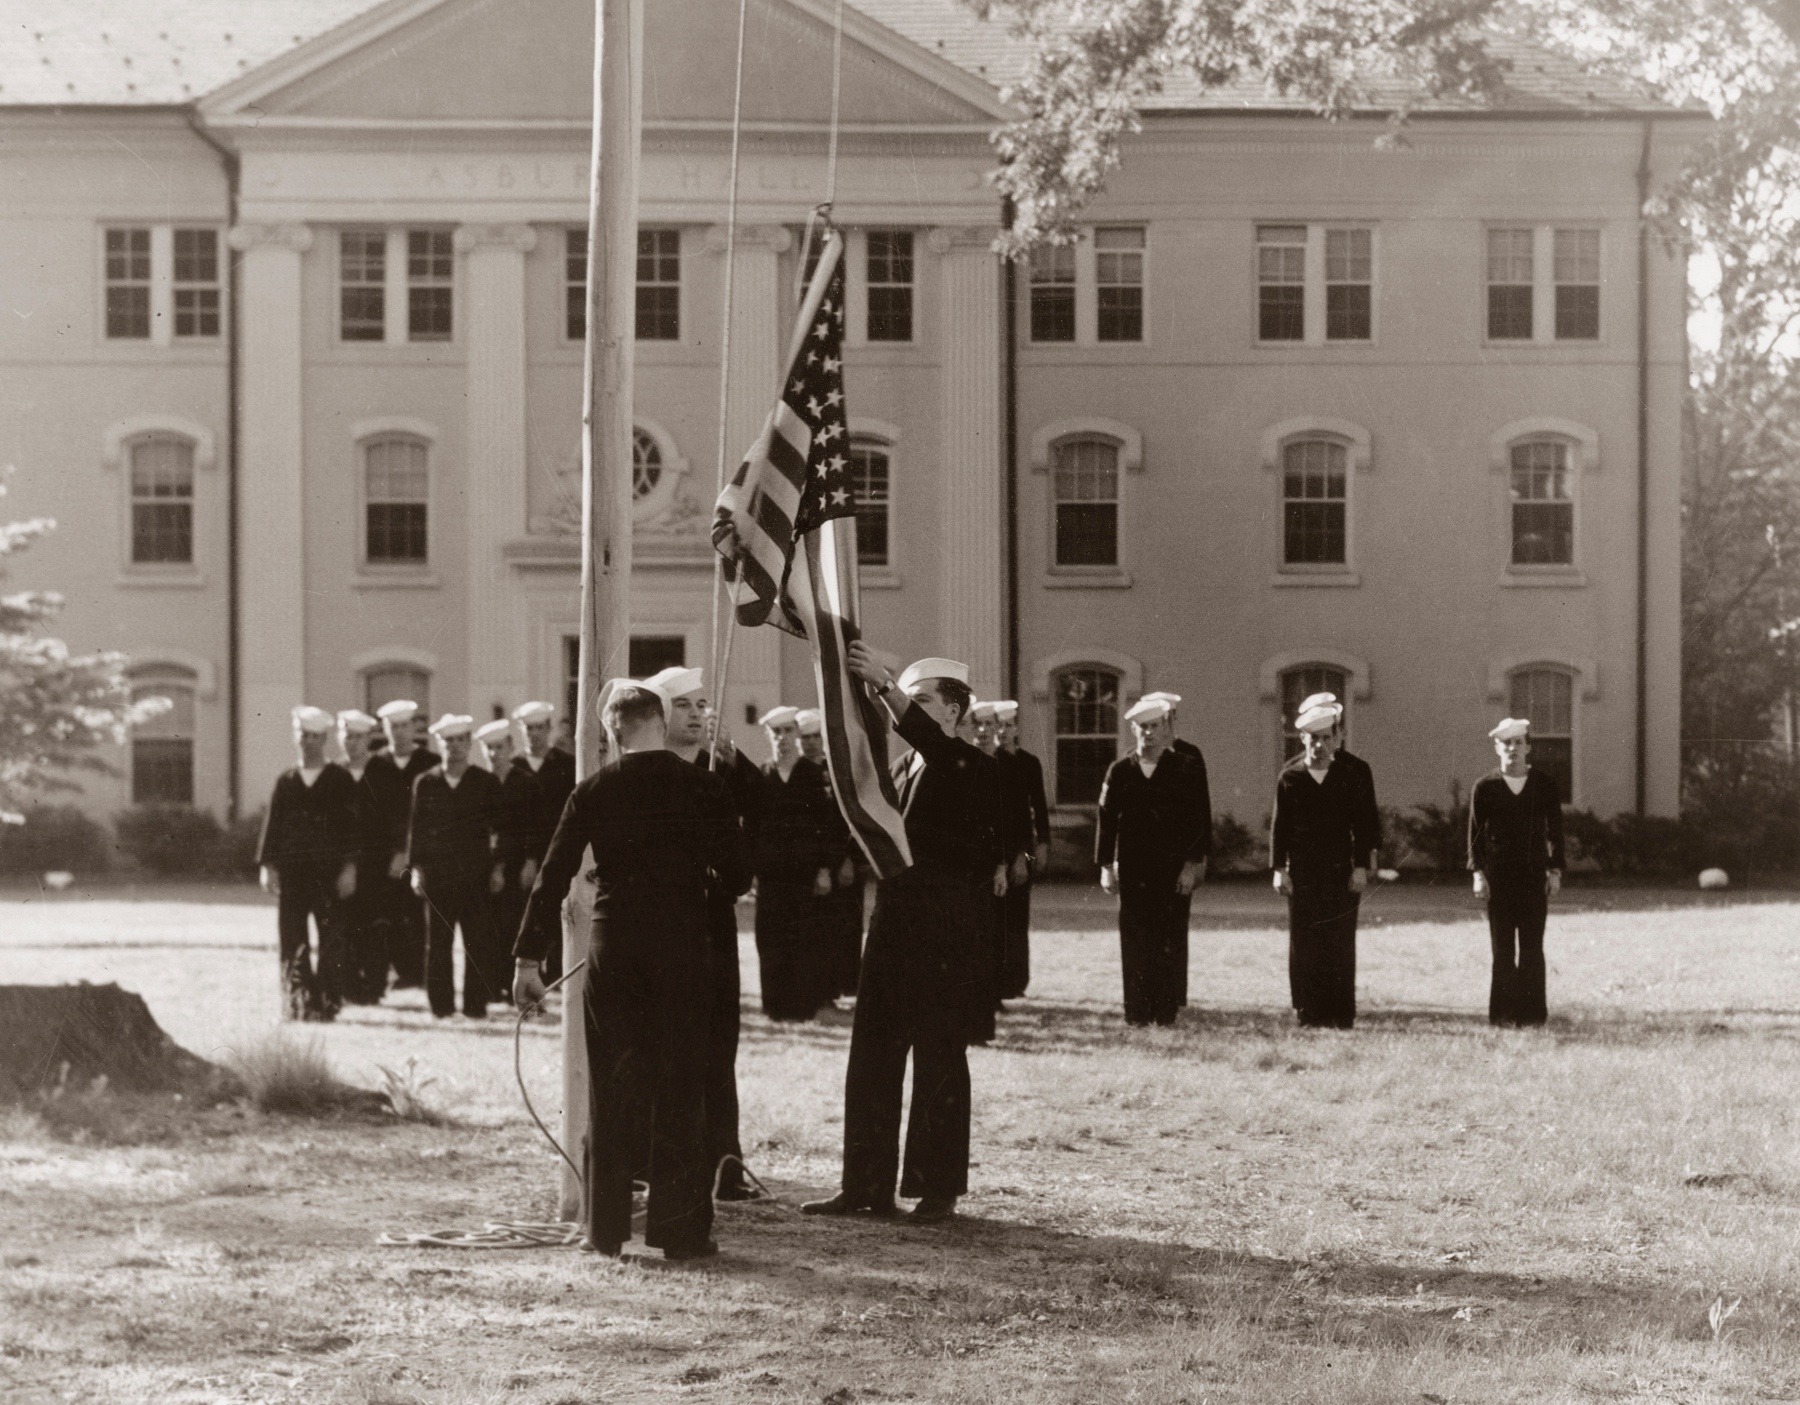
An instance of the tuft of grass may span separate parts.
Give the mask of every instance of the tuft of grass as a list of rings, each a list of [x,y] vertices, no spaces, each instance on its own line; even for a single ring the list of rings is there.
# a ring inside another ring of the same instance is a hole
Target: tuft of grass
[[[435,1076],[424,1072],[417,1056],[409,1054],[400,1070],[380,1063],[377,1068],[382,1077],[381,1095],[386,1099],[390,1111],[401,1120],[432,1126],[448,1125],[452,1120],[436,1103],[428,1091],[437,1081]]]
[[[343,1082],[335,1073],[318,1038],[300,1039],[279,1031],[237,1051],[227,1062],[242,1082],[248,1099],[259,1111],[313,1117],[366,1108],[377,1096]]]

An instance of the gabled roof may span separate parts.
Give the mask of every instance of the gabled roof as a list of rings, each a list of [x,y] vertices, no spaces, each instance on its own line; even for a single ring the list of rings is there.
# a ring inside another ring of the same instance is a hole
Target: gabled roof
[[[291,71],[311,57],[329,58],[383,27],[385,17],[432,8],[428,0],[112,0],[0,0],[0,106],[185,106],[209,97],[266,88],[261,78]],[[881,46],[898,59],[911,46],[903,66],[926,78],[935,70],[944,89],[997,114],[997,90],[1021,76],[1026,60],[1024,45],[1000,24],[980,19],[960,0],[845,0],[850,27],[877,44],[883,33],[902,43]],[[1504,93],[1498,101],[1428,100],[1421,112],[1596,115],[1678,112],[1620,80],[1585,70],[1572,60],[1509,38],[1497,38],[1492,49],[1512,64]],[[1177,77],[1144,104],[1147,112],[1304,112],[1307,104],[1253,79],[1210,91],[1187,77]],[[1373,94],[1376,107],[1401,106],[1407,94],[1398,87]],[[832,0],[788,0],[799,10],[829,14]]]

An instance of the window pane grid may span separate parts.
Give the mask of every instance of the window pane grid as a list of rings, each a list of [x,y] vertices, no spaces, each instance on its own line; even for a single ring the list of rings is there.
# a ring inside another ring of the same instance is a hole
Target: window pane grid
[[[131,451],[130,483],[131,495],[131,559],[134,564],[179,564],[193,561],[193,470],[191,445],[171,436],[152,436],[134,445]]]
[[[680,237],[678,229],[639,229],[637,236],[635,319],[637,338],[645,340],[680,340]]]
[[[663,465],[661,450],[654,438],[643,429],[633,429],[633,501],[644,498],[655,489],[662,477]]]
[[[587,232],[583,229],[565,230],[565,308],[566,336],[571,340],[585,339],[586,323]]]
[[[425,446],[411,440],[378,440],[365,450],[365,497],[366,559],[378,564],[421,564],[428,560],[428,470]]]
[[[1292,565],[1345,564],[1347,557],[1347,456],[1343,445],[1328,441],[1310,440],[1288,444],[1284,450],[1283,475],[1283,506],[1284,562]]]
[[[1509,710],[1511,715],[1527,719],[1531,724],[1531,765],[1549,774],[1556,780],[1561,798],[1566,804],[1572,797],[1573,692],[1571,675],[1555,669],[1527,669],[1513,674],[1510,683]]]
[[[872,446],[853,446],[851,452],[851,476],[856,508],[856,531],[859,564],[871,566],[889,565],[890,462],[886,453]]]
[[[1553,232],[1553,269],[1555,284],[1555,334],[1558,339],[1594,340],[1599,334],[1600,231],[1591,229],[1558,229]]]
[[[1535,441],[1513,446],[1511,454],[1512,563],[1516,565],[1568,565],[1573,563],[1573,508],[1568,445],[1555,441]]]
[[[1372,333],[1372,233],[1369,229],[1333,229],[1326,231],[1326,336],[1328,340],[1369,340]]]
[[[454,251],[452,233],[446,230],[410,230],[407,237],[408,317],[408,340],[418,342],[451,340],[453,333],[453,297]]]
[[[1074,342],[1076,334],[1076,251],[1073,245],[1050,245],[1032,250],[1030,265],[1030,339],[1035,342]]]
[[[1306,226],[1295,226],[1262,226],[1258,227],[1259,339],[1267,341],[1304,340],[1304,302]]]
[[[911,341],[913,336],[913,234],[904,230],[873,230],[868,233],[866,266],[868,307],[867,336],[870,341]]]
[[[220,329],[220,307],[218,233],[215,229],[175,229],[173,233],[173,294],[174,336],[178,338],[209,338],[218,336]]]
[[[192,804],[193,796],[195,697],[192,673],[169,669],[159,677],[159,671],[147,671],[133,676],[131,693],[134,703],[158,697],[167,699],[170,705],[165,711],[132,727],[132,803]]]
[[[1056,803],[1066,805],[1091,805],[1097,803],[1106,772],[1118,753],[1118,674],[1106,669],[1070,669],[1057,675],[1055,689],[1056,771]]]
[[[1116,566],[1118,562],[1118,458],[1116,445],[1093,440],[1070,440],[1055,446],[1055,563],[1059,566]]]
[[[341,231],[339,239],[340,311],[340,339],[346,341],[382,341],[385,336],[385,289],[386,237],[382,231]]]
[[[1528,228],[1487,230],[1488,337],[1492,340],[1530,340],[1533,336],[1533,286],[1534,276],[1533,231]]]
[[[1097,336],[1100,341],[1133,342],[1142,340],[1145,230],[1140,227],[1114,227],[1096,229]]]
[[[110,339],[148,339],[151,335],[151,236],[148,227],[106,229],[104,237],[106,274],[105,311],[106,336]]]

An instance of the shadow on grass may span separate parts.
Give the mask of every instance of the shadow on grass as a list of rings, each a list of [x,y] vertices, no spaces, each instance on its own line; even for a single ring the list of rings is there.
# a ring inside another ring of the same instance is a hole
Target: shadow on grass
[[[761,1282],[771,1297],[826,1299],[839,1309],[827,1332],[897,1338],[926,1353],[977,1351],[1011,1332],[1161,1332],[1184,1323],[1215,1330],[1226,1324],[1280,1339],[1404,1350],[1452,1338],[1461,1349],[1531,1346],[1600,1351],[1624,1348],[1644,1334],[1704,1341],[1707,1303],[1697,1293],[1664,1283],[1492,1272],[1462,1264],[1412,1265],[1355,1261],[1331,1254],[1300,1260],[1102,1234],[1088,1235],[965,1213],[947,1226],[915,1227],[901,1221],[807,1219],[786,1205],[729,1206],[718,1224],[724,1252],[708,1269],[732,1279]],[[785,1200],[824,1192],[782,1185]]]

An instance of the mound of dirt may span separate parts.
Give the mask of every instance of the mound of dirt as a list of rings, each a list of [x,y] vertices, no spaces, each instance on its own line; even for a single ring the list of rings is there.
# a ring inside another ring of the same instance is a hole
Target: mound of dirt
[[[235,1081],[223,1069],[181,1048],[158,1026],[141,997],[116,985],[81,984],[68,986],[0,986],[0,1099],[19,1100],[58,1087],[86,1090],[102,1077],[110,1090],[141,1093],[226,1091]]]

